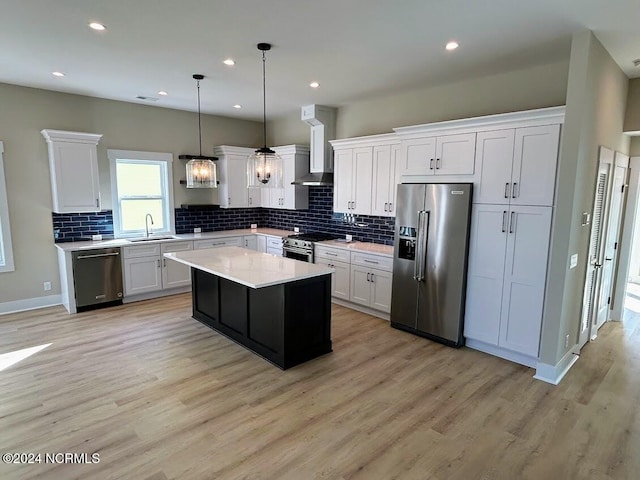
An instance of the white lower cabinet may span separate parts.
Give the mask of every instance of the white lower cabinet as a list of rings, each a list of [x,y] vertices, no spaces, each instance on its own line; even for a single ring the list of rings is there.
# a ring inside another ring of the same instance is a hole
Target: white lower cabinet
[[[193,241],[181,241],[131,246],[123,247],[124,287],[125,297],[168,289],[189,286],[191,282],[190,277],[190,270],[188,266],[166,259],[162,256],[164,253],[193,250]]]
[[[358,266],[351,264],[351,290],[350,301],[356,303],[389,313],[390,309],[391,296],[392,274],[386,271]]]
[[[231,246],[236,246],[240,247],[244,245],[244,240],[242,236],[231,236],[229,237],[215,238],[203,240],[195,240],[193,243],[193,249],[196,250],[201,249],[222,247]]]
[[[279,256],[283,256],[283,251],[282,238],[274,236],[266,236],[266,253],[267,253]]]
[[[331,293],[333,297],[339,298],[345,300],[350,300],[350,264],[344,262],[333,260],[329,260],[325,258],[317,258],[314,263],[318,264],[325,265],[335,270],[332,276],[332,288]]]
[[[469,346],[475,347],[474,341],[482,342],[485,346],[506,349],[505,357],[526,364],[533,364],[538,355],[543,309],[552,211],[551,207],[475,204],[471,228],[464,335],[468,341]],[[516,356],[510,356],[508,352],[514,352]]]
[[[256,250],[260,252],[265,253],[267,252],[267,240],[266,236],[262,235],[257,235],[256,237],[256,241],[257,245]]]
[[[258,249],[258,237],[255,235],[248,235],[243,237],[243,244],[244,248],[246,248],[257,251]]]

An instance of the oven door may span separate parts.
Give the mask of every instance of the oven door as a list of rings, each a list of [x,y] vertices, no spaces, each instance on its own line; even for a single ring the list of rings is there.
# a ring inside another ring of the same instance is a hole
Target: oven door
[[[284,257],[310,263],[313,263],[313,251],[311,250],[304,249],[293,247],[287,246],[283,246],[283,255]]]

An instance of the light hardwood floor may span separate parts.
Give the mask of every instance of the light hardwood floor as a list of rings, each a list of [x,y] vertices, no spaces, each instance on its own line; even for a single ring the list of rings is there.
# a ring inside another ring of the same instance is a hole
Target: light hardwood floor
[[[71,316],[60,307],[0,316],[0,354],[48,343],[52,345],[0,372],[0,452],[51,452],[100,453],[100,463],[80,465],[0,465],[1,479],[292,479],[419,479],[635,479],[640,477],[640,321],[604,325],[596,342],[585,347],[582,357],[557,388],[533,379],[533,370],[467,348],[456,350],[390,328],[387,322],[334,305],[333,311],[333,353],[284,372],[190,318],[190,295],[181,295]]]

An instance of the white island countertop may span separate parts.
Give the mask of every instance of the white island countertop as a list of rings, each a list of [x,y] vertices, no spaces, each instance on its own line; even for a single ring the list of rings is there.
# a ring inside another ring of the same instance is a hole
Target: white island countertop
[[[165,253],[164,257],[252,288],[261,288],[334,273],[333,269],[322,265],[314,264],[254,251],[238,247],[222,247],[216,248],[170,253]]]

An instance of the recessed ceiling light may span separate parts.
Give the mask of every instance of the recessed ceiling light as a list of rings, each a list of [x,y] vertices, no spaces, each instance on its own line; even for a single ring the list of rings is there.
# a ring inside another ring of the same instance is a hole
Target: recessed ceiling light
[[[102,31],[106,30],[106,26],[103,24],[96,22],[91,22],[90,24],[89,22],[89,27],[97,31]]]
[[[312,88],[317,88],[321,85],[319,83],[314,81],[315,82],[313,82],[308,85]]]
[[[238,109],[242,108],[242,106],[238,104],[235,104],[233,107],[233,108]]]
[[[53,73],[52,71],[52,75],[59,77],[63,77],[66,75],[62,72],[58,71],[54,71]]]
[[[456,49],[460,46],[459,45],[456,41],[450,41],[445,45],[446,50],[451,51]]]
[[[165,91],[158,91],[157,93],[159,94],[157,95],[166,96],[169,94]]]
[[[232,66],[235,65],[235,61],[233,59],[229,58],[223,61],[224,64],[228,66]]]

